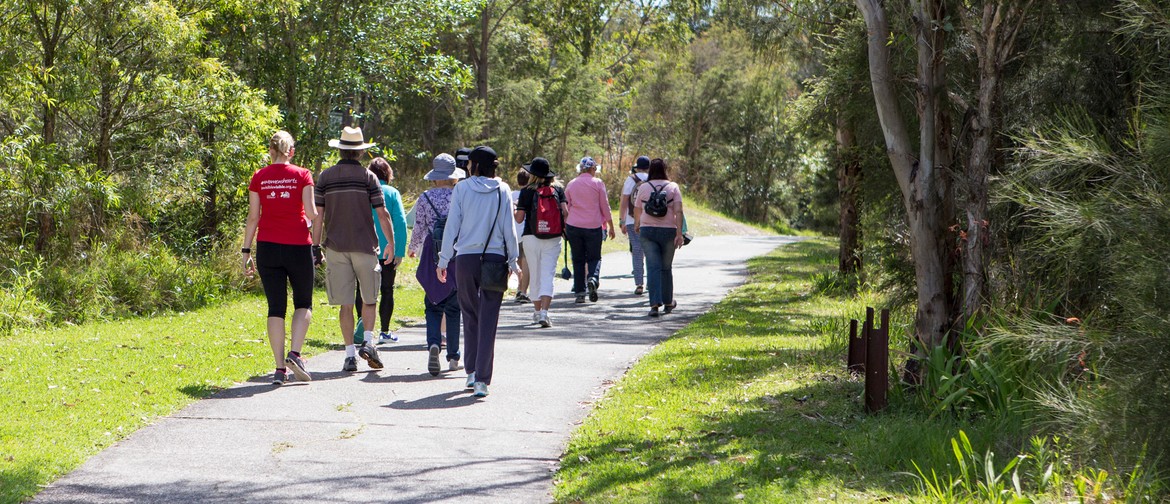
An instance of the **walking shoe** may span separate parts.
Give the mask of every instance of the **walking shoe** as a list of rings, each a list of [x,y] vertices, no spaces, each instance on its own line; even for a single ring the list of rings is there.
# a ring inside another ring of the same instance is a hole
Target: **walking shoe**
[[[479,381],[473,383],[473,395],[476,397],[485,397],[489,394],[487,386],[484,382],[477,382]]]
[[[466,382],[465,388],[470,389],[472,389],[474,384],[476,383],[475,376],[475,372],[471,372],[473,373],[468,374]]]
[[[531,299],[524,293],[518,292],[515,297],[515,303],[526,303],[531,302]]]
[[[458,359],[448,359],[448,371],[455,371],[461,369],[462,367],[460,364]]]
[[[356,357],[346,357],[343,365],[342,372],[356,372],[357,370]]]
[[[663,312],[666,314],[670,314],[677,306],[677,301],[672,301],[671,305],[667,305],[663,308]]]
[[[598,281],[595,279],[589,279],[587,283],[588,295],[590,301],[595,303],[598,299],[598,295],[597,291],[598,287]]]
[[[440,372],[441,369],[440,364],[440,349],[438,345],[431,345],[428,350],[429,354],[428,361],[428,372],[433,376],[437,376]]]
[[[551,327],[551,320],[546,312],[539,312],[539,318],[538,322],[540,326],[544,328]]]
[[[584,304],[586,301],[586,296],[584,295],[578,295],[576,298],[575,302],[579,304]]]
[[[634,291],[634,295],[639,295],[639,296],[644,294],[644,287],[641,285],[637,285]]]
[[[398,342],[399,338],[396,334],[391,331],[380,332],[379,339],[379,343],[394,342]]]
[[[358,355],[367,361],[370,368],[375,369],[382,369],[384,366],[379,356],[376,348],[370,342],[366,342],[358,347]]]
[[[533,314],[533,323],[539,323],[540,321],[540,312],[538,311],[534,311]]]
[[[659,315],[659,306],[655,305],[656,306],[652,306],[648,314],[651,317],[658,317]]]
[[[299,381],[312,381],[312,377],[306,368],[303,360],[298,356],[289,351],[286,357],[285,362],[288,369],[292,371],[292,372]]]
[[[274,373],[272,384],[278,386],[283,385],[287,381],[288,381],[286,372],[283,370],[276,370]]]

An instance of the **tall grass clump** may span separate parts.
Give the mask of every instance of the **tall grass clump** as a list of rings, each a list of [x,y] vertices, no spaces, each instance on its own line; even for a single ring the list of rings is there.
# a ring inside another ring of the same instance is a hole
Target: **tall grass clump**
[[[1164,420],[1170,415],[1170,292],[1170,269],[1164,256],[1166,236],[1170,235],[1170,121],[1170,93],[1159,93],[1157,105],[1135,110],[1131,130],[1113,138],[1079,111],[1071,111],[1048,127],[1021,138],[1020,167],[1001,182],[999,209],[1016,216],[1003,232],[1013,236],[996,280],[1006,287],[997,302],[1009,315],[1000,323],[988,328],[980,344],[985,351],[1006,357],[1009,365],[1030,366],[1028,398],[1037,427],[1071,436],[1070,455],[1085,460],[1109,461],[1114,472],[1128,472],[1139,466],[1148,446],[1155,472],[1170,469],[1164,454],[1170,445],[1170,429]]]

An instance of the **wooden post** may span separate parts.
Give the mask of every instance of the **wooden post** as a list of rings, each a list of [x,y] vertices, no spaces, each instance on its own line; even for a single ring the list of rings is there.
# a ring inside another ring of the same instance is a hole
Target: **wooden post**
[[[874,413],[879,412],[887,406],[887,391],[889,384],[888,356],[889,348],[889,311],[883,309],[881,315],[881,328],[873,327],[874,308],[867,308],[866,330],[865,383],[865,408],[867,412]]]
[[[866,350],[866,332],[858,333],[858,321],[855,319],[850,319],[850,333],[848,345],[847,362],[847,370],[852,373],[859,374],[864,374],[865,370]]]

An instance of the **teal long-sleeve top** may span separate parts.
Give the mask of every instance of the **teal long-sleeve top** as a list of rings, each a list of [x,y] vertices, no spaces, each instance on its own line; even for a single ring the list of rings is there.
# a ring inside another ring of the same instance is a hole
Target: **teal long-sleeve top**
[[[380,181],[385,206],[390,216],[395,237],[395,248],[394,253],[395,257],[404,258],[408,240],[404,206],[399,191],[384,181]],[[388,242],[380,226],[375,227],[381,249],[385,249]],[[374,214],[375,224],[377,221],[377,215],[375,209]]]

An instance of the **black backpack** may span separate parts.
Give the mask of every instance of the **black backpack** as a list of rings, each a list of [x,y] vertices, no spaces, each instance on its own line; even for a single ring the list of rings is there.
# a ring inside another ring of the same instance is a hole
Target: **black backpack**
[[[653,186],[654,184],[647,182],[653,190],[644,204],[643,210],[649,215],[660,218],[666,216],[669,206],[673,199],[667,199],[667,195],[664,191],[666,184],[660,187]]]
[[[440,215],[433,203],[425,191],[422,195],[427,202],[435,215],[435,219],[432,225],[431,232],[431,239],[433,243],[433,259],[437,264],[439,260],[439,254],[442,246],[444,229],[447,219],[447,215]]]

